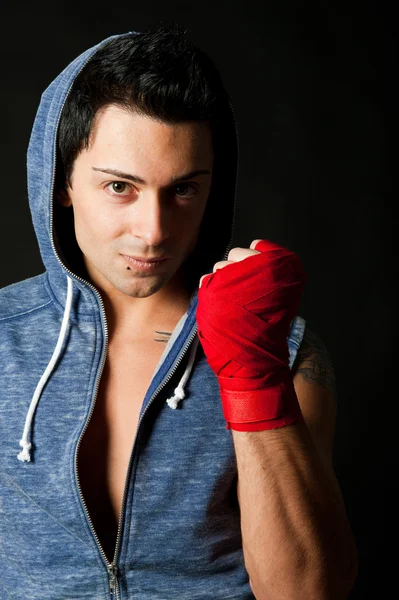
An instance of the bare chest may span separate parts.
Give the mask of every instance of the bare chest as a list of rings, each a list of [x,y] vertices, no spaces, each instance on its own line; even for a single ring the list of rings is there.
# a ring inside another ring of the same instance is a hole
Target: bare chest
[[[117,525],[121,507],[128,465],[138,423],[139,415],[143,400],[166,344],[151,340],[147,343],[141,343],[136,347],[110,349],[101,380],[94,410],[80,447],[78,465],[80,482],[87,507],[97,534],[109,558],[111,559],[116,538]]]

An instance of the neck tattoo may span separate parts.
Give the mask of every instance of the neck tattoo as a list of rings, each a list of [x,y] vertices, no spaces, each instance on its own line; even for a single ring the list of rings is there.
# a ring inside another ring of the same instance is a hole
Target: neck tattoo
[[[166,344],[171,336],[171,333],[167,332],[157,331],[155,331],[156,337],[154,337],[154,341],[164,343]]]

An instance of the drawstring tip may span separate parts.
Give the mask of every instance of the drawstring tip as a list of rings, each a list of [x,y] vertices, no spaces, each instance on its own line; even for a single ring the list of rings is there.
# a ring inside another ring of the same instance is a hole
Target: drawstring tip
[[[20,445],[23,449],[17,456],[18,460],[19,460],[23,462],[30,462],[31,460],[30,451],[32,444],[21,439],[20,444]]]
[[[178,404],[181,399],[182,401],[185,397],[185,393],[183,389],[178,387],[177,387],[174,392],[174,396],[170,398],[166,401],[170,408],[175,409],[176,409]]]
[[[190,351],[189,359],[184,374],[174,392],[174,396],[166,400],[169,407],[176,410],[179,401],[184,399],[186,395],[184,389],[189,376],[193,367],[196,352],[199,342],[197,337],[194,343],[193,341],[192,347]]]

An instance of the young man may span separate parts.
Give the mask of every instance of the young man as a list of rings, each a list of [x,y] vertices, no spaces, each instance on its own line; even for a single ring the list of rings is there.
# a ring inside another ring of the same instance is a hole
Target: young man
[[[238,152],[234,114],[219,75],[209,58],[191,45],[180,31],[161,29],[155,33],[115,35],[83,53],[62,72],[43,94],[28,147],[29,201],[46,273],[3,289],[0,293],[0,498],[0,598],[41,600],[82,599],[268,599],[338,600],[346,598],[356,575],[356,549],[331,461],[334,426],[333,371],[324,350],[296,313],[305,277],[299,259],[292,253],[265,240],[254,240],[248,248],[232,248]]]

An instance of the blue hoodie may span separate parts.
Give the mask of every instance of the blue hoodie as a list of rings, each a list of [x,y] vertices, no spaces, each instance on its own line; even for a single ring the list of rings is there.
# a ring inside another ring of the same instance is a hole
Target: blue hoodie
[[[0,289],[0,599],[37,600],[156,600],[253,599],[243,558],[239,506],[236,493],[237,469],[231,429],[227,431],[221,405],[217,379],[206,361],[196,333],[197,286],[193,288],[188,309],[178,323],[157,366],[143,402],[127,475],[114,558],[110,564],[92,526],[80,487],[77,466],[78,448],[93,411],[107,350],[107,325],[103,303],[96,288],[75,272],[57,222],[57,206],[52,202],[56,168],[56,134],[61,111],[75,77],[97,50],[116,35],[79,55],[50,85],[43,94],[32,131],[28,152],[28,189],[31,212],[45,273]],[[226,109],[226,171],[230,187],[223,176],[225,206],[216,210],[213,203],[201,229],[203,245],[212,251],[198,251],[191,270],[198,285],[200,275],[212,271],[213,264],[228,257],[233,232],[238,149],[234,116],[230,102]],[[288,344],[291,368],[304,335],[305,321],[299,316],[292,321]],[[212,246],[212,224],[223,246]]]

